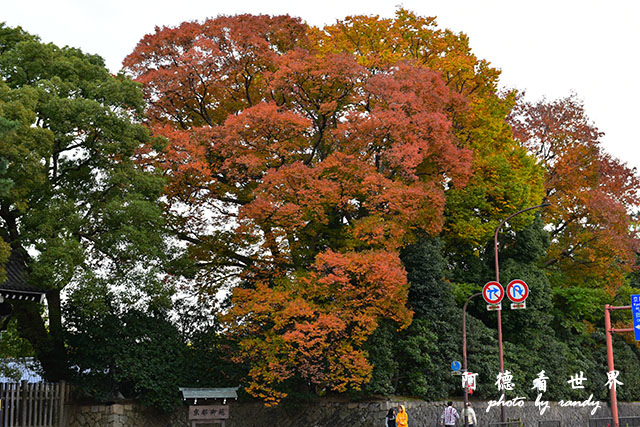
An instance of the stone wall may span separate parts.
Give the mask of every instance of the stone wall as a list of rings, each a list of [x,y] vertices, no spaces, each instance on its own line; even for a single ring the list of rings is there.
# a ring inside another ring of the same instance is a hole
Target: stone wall
[[[386,401],[353,403],[335,402],[325,402],[301,405],[288,405],[275,408],[266,408],[260,403],[241,403],[233,401],[229,403],[231,418],[226,422],[227,427],[383,427],[384,418],[389,408],[402,404],[406,406],[409,417],[409,427],[439,427],[439,417],[445,405],[445,402],[425,402],[417,401]],[[107,405],[73,405],[68,408],[68,427],[190,427],[186,405],[171,415],[162,414],[131,403]],[[524,427],[539,427],[539,421],[552,420],[561,420],[561,427],[588,427],[590,418],[611,417],[607,402],[601,402],[601,408],[591,417],[593,406],[583,407],[560,407],[558,403],[551,402],[548,410],[541,416],[534,402],[524,402],[522,407],[506,408],[507,418],[522,419]],[[473,402],[479,423],[479,427],[488,427],[490,423],[498,422],[500,418],[500,409],[495,407],[486,413],[487,402]],[[640,403],[632,403],[620,402],[619,407],[619,417],[636,416],[640,417]],[[460,410],[462,406],[462,402],[455,402],[453,406]],[[207,427],[206,423],[197,426]]]
[[[338,426],[361,427],[384,427],[384,418],[389,408],[402,404],[406,406],[410,427],[440,427],[439,419],[446,402],[400,401],[389,401],[387,402],[350,403],[328,403],[290,408],[267,409],[258,404],[231,405],[231,418],[226,427],[327,427]],[[521,419],[525,427],[538,427],[538,422],[548,420],[560,420],[563,427],[589,427],[589,418],[610,417],[610,412],[606,402],[601,402],[601,407],[592,417],[590,413],[593,407],[561,407],[552,401],[548,410],[541,416],[534,402],[524,402],[523,407],[506,408],[507,419]],[[474,408],[479,422],[478,427],[487,427],[491,423],[500,422],[500,409],[495,407],[486,412],[487,402],[474,402]],[[619,406],[619,416],[640,416],[640,404],[622,402]],[[454,405],[459,411],[462,407],[462,402],[455,402]]]
[[[101,405],[68,405],[66,412],[66,422],[68,427],[179,427],[186,427],[191,425],[187,420],[187,414],[186,410],[182,410],[170,415],[162,414],[133,403],[127,403],[123,404]]]

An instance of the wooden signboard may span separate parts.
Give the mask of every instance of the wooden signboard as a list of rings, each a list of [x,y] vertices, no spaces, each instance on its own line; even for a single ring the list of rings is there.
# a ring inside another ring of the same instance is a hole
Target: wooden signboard
[[[225,425],[225,420],[229,418],[229,405],[189,405],[189,419],[193,427],[198,423],[220,423],[224,427]]]

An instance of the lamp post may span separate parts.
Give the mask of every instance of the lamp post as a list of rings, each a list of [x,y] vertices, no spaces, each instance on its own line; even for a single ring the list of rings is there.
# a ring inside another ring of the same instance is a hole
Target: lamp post
[[[467,341],[466,336],[466,310],[469,303],[472,299],[483,294],[480,292],[472,295],[468,298],[463,307],[462,320],[462,341],[463,363],[463,374],[467,372],[467,350],[466,345]],[[468,427],[468,421],[464,410],[467,410],[468,398],[468,387],[464,387],[464,407],[462,412],[464,419],[465,427]]]
[[[527,208],[514,213],[503,220],[495,230],[494,239],[495,270],[496,274],[496,282],[500,283],[499,276],[499,268],[498,245],[498,234],[502,226],[509,220],[515,216],[533,209],[545,207],[550,205],[550,203],[542,203],[542,204]],[[499,355],[499,363],[500,373],[504,375],[503,347],[502,336],[502,321],[501,310],[497,310],[498,335]],[[506,423],[506,415],[505,406],[501,405],[501,422]]]

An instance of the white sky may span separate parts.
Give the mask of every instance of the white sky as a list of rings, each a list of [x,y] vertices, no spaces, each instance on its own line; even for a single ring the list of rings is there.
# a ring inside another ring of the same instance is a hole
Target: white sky
[[[186,20],[198,20],[223,14],[251,13],[286,14],[300,17],[311,25],[321,26],[353,14],[379,15],[391,18],[398,4],[423,16],[437,16],[439,26],[468,34],[474,53],[502,70],[502,85],[527,91],[529,99],[564,97],[574,90],[583,101],[588,115],[606,135],[603,140],[607,151],[640,170],[640,138],[635,128],[640,97],[640,82],[638,72],[640,41],[640,2],[629,0],[603,1],[546,0],[528,1],[506,0],[329,0],[308,2],[303,0],[171,0],[0,0],[0,20],[11,26],[19,25],[29,32],[39,35],[44,41],[81,48],[84,52],[101,54],[112,71],[119,70],[122,59],[133,50],[138,41],[157,26],[178,24]]]

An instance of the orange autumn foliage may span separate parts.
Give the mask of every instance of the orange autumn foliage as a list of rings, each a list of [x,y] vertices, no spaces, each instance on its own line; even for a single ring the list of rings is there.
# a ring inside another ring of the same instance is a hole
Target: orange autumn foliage
[[[378,16],[349,16],[333,25],[313,29],[309,37],[323,53],[347,52],[355,55],[359,63],[374,73],[408,60],[416,66],[432,70],[438,74],[452,93],[462,95],[469,101],[462,106],[451,106],[450,111],[454,133],[461,145],[473,150],[472,172],[468,184],[463,187],[451,186],[447,192],[447,206],[444,230],[445,239],[454,250],[460,252],[463,247],[471,249],[463,256],[470,256],[483,248],[503,218],[523,208],[539,204],[542,197],[543,171],[521,145],[514,140],[506,119],[513,105],[514,93],[498,93],[497,85],[500,72],[487,61],[477,57],[470,48],[469,39],[465,34],[439,28],[434,17],[422,17],[400,7],[393,18],[382,18]],[[511,223],[516,229],[530,222],[533,214],[526,213],[515,218]]]
[[[340,391],[359,388],[369,378],[372,368],[362,347],[381,319],[392,319],[405,328],[413,316],[406,306],[409,285],[397,252],[415,239],[416,232],[438,234],[444,222],[445,191],[449,186],[464,187],[471,173],[471,151],[462,147],[455,136],[451,111],[467,109],[466,97],[449,89],[439,73],[407,61],[372,70],[358,64],[353,54],[313,50],[300,21],[292,18],[241,15],[183,24],[176,28],[160,28],[143,39],[124,64],[142,84],[149,104],[149,126],[169,141],[168,148],[156,157],[168,176],[167,207],[179,236],[190,244],[187,250],[199,269],[198,283],[203,291],[214,292],[235,279],[231,306],[225,318],[241,349],[236,359],[249,367],[247,390],[273,404],[286,395],[283,384],[295,377],[316,388]]]
[[[545,200],[553,204],[543,211],[543,217],[549,225],[551,241],[546,264],[549,268],[563,272],[562,286],[603,287],[612,295],[623,285],[626,274],[633,270],[638,242],[633,232],[630,211],[640,202],[638,191],[640,180],[635,171],[603,151],[600,141],[602,135],[586,116],[582,103],[574,95],[551,102],[544,101],[533,103],[521,102],[513,114],[512,123],[514,134],[539,160],[547,171],[545,185],[546,195]]]
[[[438,28],[435,17],[423,17],[400,7],[393,18],[382,18],[378,16],[349,16],[333,25],[328,25],[321,29],[314,28],[310,37],[320,51],[325,53],[350,52],[357,56],[359,64],[372,69],[382,69],[406,60],[416,61],[418,65],[440,72],[446,85],[454,90],[467,96],[482,97],[495,94],[500,71],[490,66],[488,61],[478,58],[473,54],[469,45],[469,38],[464,34]]]
[[[396,253],[379,251],[340,254],[329,250],[318,255],[310,273],[290,279],[283,279],[277,285],[258,283],[255,289],[239,289],[235,291],[234,330],[242,336],[240,360],[250,363],[252,380],[247,391],[274,404],[285,394],[278,392],[276,385],[288,379],[296,373],[319,388],[327,388],[337,391],[358,387],[369,379],[372,367],[368,362],[366,353],[360,347],[376,328],[378,318],[392,318],[405,328],[411,322],[411,314],[403,307],[407,297],[406,274]],[[267,329],[263,328],[264,323],[271,326]]]

